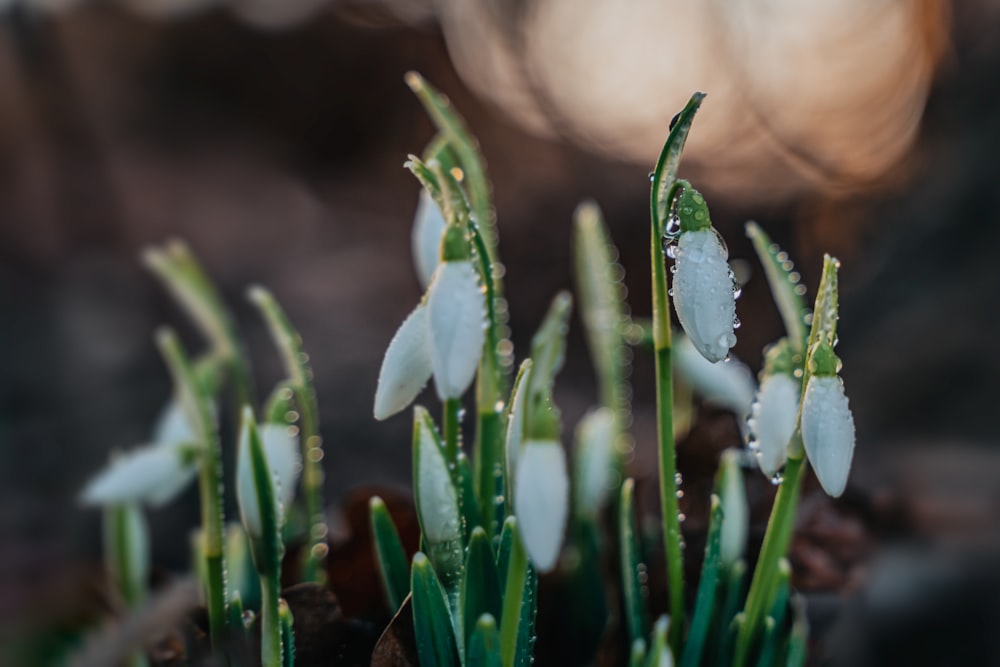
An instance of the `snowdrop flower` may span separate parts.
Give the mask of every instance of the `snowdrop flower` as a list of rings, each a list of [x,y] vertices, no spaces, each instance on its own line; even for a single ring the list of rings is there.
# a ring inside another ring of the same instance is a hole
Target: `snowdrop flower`
[[[470,259],[468,245],[463,231],[456,226],[449,226],[441,243],[442,261],[434,272],[424,298],[414,311],[406,318],[389,345],[380,371],[374,405],[375,419],[383,420],[407,407],[415,398],[433,375],[438,396],[442,400],[460,398],[475,377],[485,339],[486,313],[485,295],[479,285],[478,274]]]
[[[720,538],[720,557],[723,563],[731,565],[744,556],[747,543],[749,523],[749,511],[740,463],[740,451],[732,449],[722,452],[717,480],[717,486],[723,512],[723,519]]]
[[[115,457],[107,467],[88,482],[81,495],[81,500],[84,504],[102,506],[125,503],[146,503],[152,506],[161,506],[176,497],[193,479],[197,471],[198,442],[188,420],[184,415],[179,401],[175,399],[168,403],[156,425],[152,442]]]
[[[615,462],[619,435],[617,428],[614,411],[605,406],[586,413],[576,429],[576,446],[574,461],[576,468],[574,494],[576,508],[579,513],[592,516],[598,515],[614,485]]]
[[[794,377],[795,367],[792,348],[786,338],[767,349],[761,383],[754,401],[748,423],[750,434],[749,448],[754,454],[763,473],[769,477],[776,475],[783,466],[787,458],[787,447],[794,433],[801,392],[800,382]]]
[[[839,369],[839,361],[828,343],[822,341],[815,345],[810,357],[810,370],[812,374],[807,384],[802,403],[801,427],[802,437],[808,459],[813,468],[822,487],[832,497],[839,497],[845,489],[855,446],[855,426],[842,381],[836,374]]]
[[[558,440],[539,440],[529,439],[524,442],[517,463],[517,471],[514,484],[514,504],[520,532],[526,551],[539,572],[550,572],[555,566],[561,546],[568,516],[569,490],[565,453]]]
[[[712,363],[725,359],[735,342],[735,294],[732,274],[727,261],[728,252],[716,230],[712,227],[704,197],[690,187],[684,187],[674,209],[680,219],[680,235],[676,246],[670,249],[675,259],[673,287],[674,303],[680,323],[698,351]]]
[[[746,365],[734,358],[722,363],[711,363],[696,348],[693,341],[688,336],[676,336],[673,343],[674,363],[677,371],[704,400],[729,410],[735,414],[742,428],[753,404],[756,385],[751,372]]]
[[[277,505],[275,509],[280,524],[284,508],[289,506],[294,496],[295,487],[301,466],[298,441],[291,427],[278,423],[266,423],[258,427],[257,432],[263,449],[264,457],[271,472],[272,493]],[[259,503],[260,495],[255,484],[248,419],[252,420],[252,413],[248,407],[244,409],[244,425],[241,431],[239,446],[236,477],[236,492],[242,520],[251,537],[260,538],[264,535]]]
[[[422,288],[427,288],[439,263],[441,243],[446,227],[446,222],[440,208],[426,190],[421,190],[414,221],[411,240],[412,244],[412,252],[419,282]]]

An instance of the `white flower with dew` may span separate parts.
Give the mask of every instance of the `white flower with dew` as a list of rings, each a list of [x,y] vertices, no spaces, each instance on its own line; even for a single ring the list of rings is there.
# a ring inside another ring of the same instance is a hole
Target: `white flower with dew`
[[[427,412],[418,406],[414,414],[416,434],[415,479],[417,508],[422,532],[425,538],[433,544],[453,542],[461,539],[462,524],[458,496],[450,474],[447,461],[434,433],[432,423]]]
[[[576,468],[574,496],[578,511],[592,515],[597,515],[604,504],[611,490],[616,457],[616,448],[618,435],[614,411],[606,407],[602,407],[587,413],[578,425],[576,432],[576,449],[574,457]]]
[[[297,439],[288,425],[277,423],[266,423],[259,426],[252,425],[252,413],[248,407],[244,409],[244,423],[240,435],[236,477],[236,493],[242,521],[250,537],[261,538],[264,531],[260,503],[262,498],[255,474],[251,448],[250,431],[251,426],[256,429],[267,467],[271,474],[267,481],[271,486],[271,494],[275,503],[275,516],[279,525],[283,522],[284,510],[292,500],[301,464]]]
[[[749,511],[742,471],[740,465],[741,451],[730,449],[723,452],[720,461],[717,484],[723,515],[720,538],[720,557],[723,563],[732,564],[744,556],[746,549],[749,525]]]
[[[273,473],[277,488],[277,496],[282,505],[283,510],[290,507],[295,495],[297,481],[302,470],[301,451],[296,429],[286,424],[280,423],[265,423],[260,425],[258,430],[269,465]]]
[[[757,393],[748,422],[750,434],[750,448],[753,452],[760,468],[765,475],[771,477],[778,473],[784,465],[787,458],[787,447],[794,433],[801,393],[800,384],[794,377],[784,372],[764,376]]]
[[[425,387],[432,373],[428,340],[429,335],[426,304],[421,303],[404,321],[390,342],[380,370],[374,404],[374,415],[377,420],[383,420],[405,409]]]
[[[518,458],[514,487],[514,504],[517,523],[526,551],[537,569],[542,573],[550,571],[555,567],[562,543],[568,515],[569,489],[565,453],[560,443],[555,440],[526,440]]]
[[[446,222],[440,208],[426,190],[421,191],[415,215],[411,239],[413,257],[418,279],[422,288],[427,288],[440,261],[440,252],[442,237],[446,228]]]
[[[505,450],[507,474],[513,480],[516,475],[517,462],[523,441],[527,394],[529,393],[530,375],[534,362],[530,359],[526,359],[523,363],[515,380],[507,423],[505,439]]]
[[[802,438],[808,459],[823,489],[832,497],[839,497],[845,489],[855,446],[855,425],[841,379],[835,375],[814,375],[809,379],[803,399],[801,423]]]

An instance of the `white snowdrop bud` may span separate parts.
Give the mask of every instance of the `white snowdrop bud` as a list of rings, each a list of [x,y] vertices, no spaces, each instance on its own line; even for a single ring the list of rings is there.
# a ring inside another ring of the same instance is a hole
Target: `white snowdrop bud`
[[[268,462],[273,473],[277,488],[277,495],[283,508],[289,508],[294,498],[297,481],[302,468],[299,441],[295,431],[286,424],[276,423],[266,423],[259,426],[259,433]]]
[[[461,540],[462,523],[457,492],[442,450],[434,431],[433,423],[426,410],[418,406],[414,410],[415,482],[416,501],[421,530],[426,540],[432,544],[451,543]]]
[[[477,271],[469,260],[442,262],[434,274],[429,289],[427,301],[430,356],[437,393],[441,400],[459,398],[472,382],[478,366],[485,338],[486,318],[486,306],[485,295],[480,288]]]
[[[426,305],[422,303],[406,318],[395,334],[388,347],[380,370],[374,404],[374,415],[376,419],[383,420],[399,412],[407,407],[427,384],[432,372],[429,342],[428,311]]]
[[[735,298],[727,259],[728,254],[713,229],[706,229],[681,233],[676,251],[676,270],[674,274],[673,289],[674,302],[680,324],[699,352],[710,362],[717,362],[725,358],[736,341],[734,330],[735,312]]]
[[[565,454],[560,443],[555,440],[526,440],[518,458],[514,489],[514,503],[518,526],[526,550],[536,568],[541,572],[549,572],[555,567],[561,546],[568,516],[569,488]]]
[[[760,386],[752,408],[748,425],[751,436],[751,446],[760,468],[765,475],[772,477],[783,467],[787,457],[787,447],[794,433],[801,392],[799,382],[785,372],[765,376]]]
[[[855,427],[842,381],[836,375],[814,375],[809,379],[803,399],[801,423],[802,438],[808,458],[823,489],[832,497],[839,497],[845,489],[855,445]]]
[[[574,457],[576,468],[574,494],[577,512],[594,516],[598,514],[613,486],[612,479],[615,471],[616,443],[619,435],[616,427],[615,414],[610,408],[602,407],[587,413],[578,425],[576,432],[576,449]]]
[[[440,252],[441,242],[446,226],[446,222],[437,204],[426,190],[422,190],[420,196],[415,216],[411,238],[413,257],[418,279],[423,289],[428,286],[440,260]]]
[[[114,458],[110,464],[87,484],[80,497],[83,504],[104,506],[114,504],[141,502],[154,506],[162,505],[177,496],[195,476],[197,468],[193,453],[189,449],[189,445],[170,443],[143,446]]]
[[[674,340],[674,363],[678,372],[705,401],[732,411],[740,421],[741,427],[750,412],[756,387],[753,375],[746,365],[735,359],[719,363],[710,362],[697,350],[692,340],[686,336],[677,336]]]
[[[740,462],[740,451],[731,449],[722,453],[716,487],[723,509],[723,521],[720,538],[720,557],[723,563],[732,564],[745,555],[749,524],[749,510]]]

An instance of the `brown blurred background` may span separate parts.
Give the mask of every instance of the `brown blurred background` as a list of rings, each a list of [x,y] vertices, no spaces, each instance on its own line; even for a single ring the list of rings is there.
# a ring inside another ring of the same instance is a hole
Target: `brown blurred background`
[[[259,389],[268,390],[281,372],[264,330],[242,297],[248,283],[270,286],[300,329],[314,364],[327,448],[327,488],[332,510],[360,482],[406,486],[409,478],[408,421],[373,422],[371,406],[379,363],[391,333],[420,296],[410,260],[409,234],[418,188],[401,163],[430,139],[433,128],[401,79],[412,68],[449,94],[481,142],[494,184],[515,348],[521,356],[554,291],[569,286],[571,210],[586,196],[602,205],[623,258],[633,313],[648,315],[648,178],[670,118],[695,89],[708,93],[682,170],[706,193],[733,257],[755,265],[742,222],[755,218],[788,250],[813,288],[824,251],[842,258],[841,357],[860,436],[851,485],[870,496],[903,499],[912,523],[906,542],[875,553],[856,618],[916,587],[932,596],[937,581],[964,618],[997,620],[997,576],[987,563],[1000,541],[1000,453],[996,432],[1000,209],[1000,5],[992,0],[957,3],[895,1],[824,3],[511,0],[395,3],[246,0],[41,1],[0,3],[0,624],[72,615],[81,577],[99,569],[99,516],[78,508],[75,495],[111,451],[143,442],[170,388],[150,337],[155,326],[169,321],[198,344],[175,307],[136,261],[141,248],[175,236],[186,240],[221,286],[250,344]],[[735,353],[756,369],[762,347],[781,333],[761,275],[752,271],[737,310],[743,323]],[[158,564],[183,569],[188,551],[179,538],[196,520],[195,498],[189,492],[178,505],[150,513]],[[575,332],[558,396],[571,425],[596,398],[583,341]],[[649,360],[636,356],[636,468],[652,462]],[[842,622],[831,655],[836,664],[868,664],[852,646],[878,646],[872,634]],[[970,641],[987,656],[998,640],[977,636]],[[885,573],[914,572],[901,585]]]

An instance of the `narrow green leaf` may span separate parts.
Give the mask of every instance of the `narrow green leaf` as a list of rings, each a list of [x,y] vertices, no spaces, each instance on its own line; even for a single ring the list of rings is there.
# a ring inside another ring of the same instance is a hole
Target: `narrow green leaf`
[[[576,555],[565,560],[571,564],[563,569],[566,576],[565,595],[567,599],[567,616],[565,620],[575,631],[576,641],[564,651],[563,656],[567,663],[578,664],[592,664],[605,637],[605,630],[610,617],[602,551],[602,522],[598,516],[577,517],[572,524],[571,545],[567,551]]]
[[[420,100],[441,135],[446,138],[450,147],[457,159],[467,181],[477,220],[484,230],[491,261],[496,261],[496,232],[494,226],[492,205],[490,195],[491,190],[485,167],[485,163],[479,151],[478,143],[467,129],[464,121],[454,110],[449,100],[435,89],[419,74],[411,71],[406,74],[405,79],[407,84]]]
[[[515,667],[531,667],[534,663],[533,650],[536,637],[537,596],[538,578],[537,572],[529,561],[527,565],[520,620],[518,629],[517,644],[514,663]]]
[[[773,242],[760,226],[751,221],[746,223],[746,235],[751,241],[765,272],[772,296],[777,306],[789,338],[798,354],[804,354],[807,334],[806,327],[806,308],[803,296],[806,291],[805,286],[800,283],[800,278],[786,252]]]
[[[444,591],[428,558],[423,553],[417,552],[412,561],[411,582],[414,629],[420,665],[427,667],[449,667],[459,664],[459,656],[449,610]]]
[[[829,255],[824,255],[824,262],[813,313],[813,318],[807,346],[807,350],[811,350],[821,338],[832,347],[836,345],[837,338],[836,334],[838,315],[838,271],[840,267],[840,261]],[[808,382],[808,369],[807,376],[803,381],[803,386]]]
[[[715,622],[714,635],[718,640],[709,648],[714,648],[715,660],[710,663],[722,667],[727,667],[732,664],[733,648],[736,637],[734,629],[734,618],[737,614],[743,601],[743,592],[747,568],[745,561],[739,559],[727,568],[724,564],[725,571],[722,577],[722,587],[720,611]]]
[[[729,566],[745,556],[749,526],[749,510],[743,478],[743,473],[739,462],[742,451],[730,448],[722,453],[715,483],[715,492],[720,499],[724,519],[722,524],[720,540],[720,557],[723,564]]]
[[[715,605],[720,561],[720,544],[724,521],[721,500],[714,493],[711,498],[711,503],[708,534],[706,544],[705,555],[698,586],[694,613],[680,663],[682,667],[696,667],[701,664],[702,656],[708,636]]]
[[[259,578],[250,553],[249,538],[241,523],[232,522],[226,526],[225,543],[225,553],[227,568],[226,574],[231,596],[239,595],[243,607],[250,610],[259,610],[261,602],[261,594]]]
[[[529,379],[524,428],[525,438],[544,440],[558,440],[561,432],[561,421],[559,411],[552,401],[555,376],[561,369],[565,354],[565,341],[572,304],[572,298],[568,292],[560,292],[555,297],[545,318],[532,340],[531,357],[533,364]]]
[[[495,617],[490,614],[484,614],[476,621],[469,645],[469,652],[465,667],[501,667],[502,663],[500,654],[499,635]]]
[[[662,236],[671,204],[672,194],[683,149],[695,115],[705,97],[705,93],[694,93],[685,107],[672,122],[671,130],[658,158],[653,174],[651,192],[651,220],[657,233],[657,237]]]
[[[631,645],[629,661],[629,667],[644,667],[646,659],[646,641],[643,639],[635,639]]]
[[[452,607],[457,605],[463,562],[463,540],[462,517],[459,505],[459,493],[445,458],[441,441],[430,415],[418,405],[414,410],[414,436],[413,445],[414,491],[422,538],[422,546],[445,590]]]
[[[613,410],[620,424],[627,423],[628,401],[629,390],[625,379],[628,374],[629,362],[624,337],[627,321],[627,306],[625,302],[624,271],[618,261],[618,252],[611,240],[600,209],[594,201],[585,201],[577,207],[574,216],[573,251],[574,259],[574,275],[580,315],[597,378],[602,404]]]
[[[508,516],[503,523],[498,545],[496,559],[499,578],[501,582],[506,582],[511,553],[513,546],[514,534],[516,530],[516,519],[512,516]]]
[[[478,625],[477,621],[484,615],[489,615],[494,621],[501,616],[501,584],[491,544],[492,540],[482,527],[477,526],[471,533],[467,552],[459,606],[463,613],[466,644],[469,648],[469,659],[472,660],[472,636]]]
[[[806,661],[808,650],[809,626],[806,614],[806,606],[805,599],[800,595],[796,595],[791,598],[791,603],[793,610],[793,616],[792,627],[789,639],[788,655],[785,667],[802,667]]]
[[[513,495],[514,478],[517,467],[517,462],[525,437],[525,418],[528,411],[528,400],[530,379],[533,363],[530,358],[523,361],[515,378],[510,400],[507,407],[508,411],[504,446],[506,473],[506,496],[509,500]]]
[[[518,531],[515,518],[511,515],[505,523],[504,530],[510,534],[506,554],[502,535],[501,546],[501,571],[505,578],[500,628],[500,642],[503,667],[520,667],[530,660],[530,650],[534,616],[533,606],[536,582]]]
[[[283,598],[280,602],[279,613],[283,651],[283,663],[282,667],[294,667],[295,661],[295,647],[293,627],[294,621],[292,613],[287,603]]]
[[[482,525],[482,515],[476,494],[473,474],[470,462],[465,453],[459,451],[456,462],[456,480],[459,493],[459,500],[463,521],[464,534],[468,536],[474,528]]]
[[[784,636],[785,622],[789,600],[791,567],[787,559],[782,559],[779,563],[775,597],[767,618],[770,623],[766,623],[760,646],[760,651],[757,662],[757,667],[770,667],[778,662],[778,657]]]
[[[268,461],[251,407],[246,406],[243,411],[239,445],[236,488],[237,498],[244,527],[250,539],[251,554],[258,572],[263,576],[272,576],[280,571],[283,548],[281,540],[279,508],[272,469]]]
[[[409,584],[410,578],[406,554],[391,516],[381,498],[376,496],[371,498],[369,505],[373,537],[381,578],[389,607],[393,611],[399,609],[409,592]]]
[[[461,168],[458,158],[454,151],[451,147],[449,138],[447,134],[440,132],[433,137],[425,148],[422,159],[424,163],[428,164],[433,161],[437,161],[441,165],[444,170],[450,171],[456,167]]]
[[[228,607],[229,626],[230,630],[239,633],[245,632],[246,628],[244,621],[244,608],[241,596],[237,589],[232,595]]]
[[[481,523],[492,537],[498,537],[507,513],[508,497],[506,491],[508,473],[506,467],[505,443],[506,433],[506,417],[504,409],[497,410],[495,405],[493,410],[479,413],[479,425],[477,429],[474,462],[474,470],[477,497],[482,517]]]
[[[644,565],[641,561],[634,509],[634,480],[630,477],[622,484],[619,508],[619,549],[621,556],[621,566],[622,588],[626,617],[630,640],[645,639],[649,632],[649,623],[643,591],[644,585],[642,579]]]

